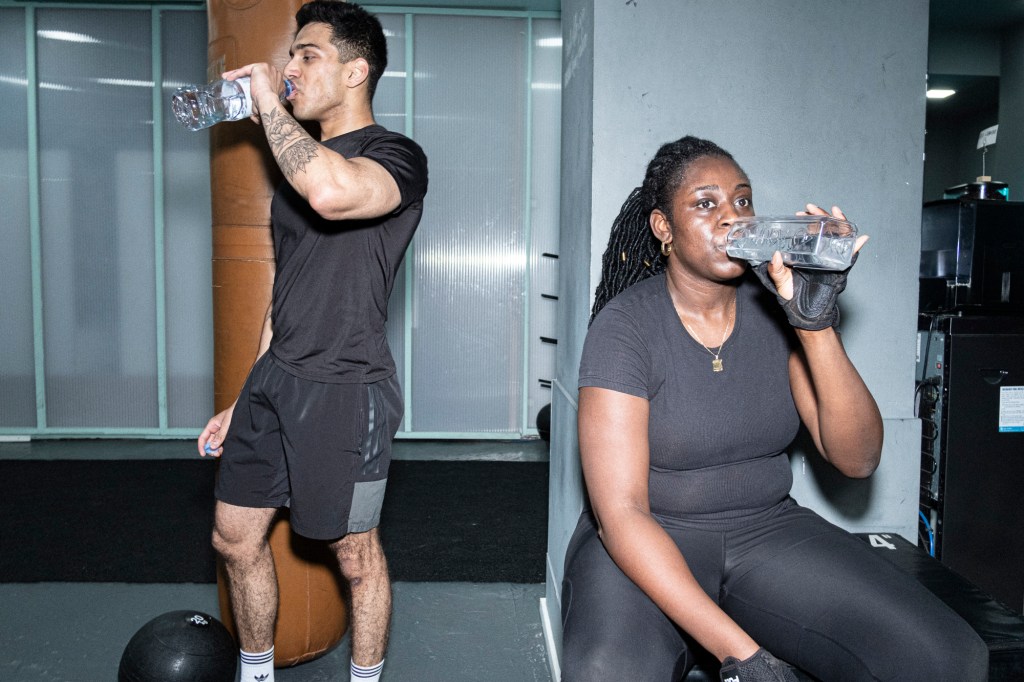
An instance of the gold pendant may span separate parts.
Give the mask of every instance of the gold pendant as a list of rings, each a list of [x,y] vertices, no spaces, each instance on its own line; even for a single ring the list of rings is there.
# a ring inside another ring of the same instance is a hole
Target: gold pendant
[[[722,372],[724,369],[722,360],[716,357],[713,360],[712,364],[713,372]]]

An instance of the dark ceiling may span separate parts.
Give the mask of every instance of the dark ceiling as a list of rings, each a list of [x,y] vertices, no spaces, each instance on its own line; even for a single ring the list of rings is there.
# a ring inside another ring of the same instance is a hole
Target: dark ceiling
[[[998,30],[1024,20],[1024,0],[930,0],[930,26],[934,29],[951,29],[960,28],[973,29]]]
[[[999,34],[1005,29],[1024,21],[1024,0],[931,0],[929,14],[930,33],[933,40],[941,36],[947,39],[958,31],[991,33],[993,40],[999,40]],[[981,111],[994,111],[998,108],[999,94],[999,77],[990,75],[978,76],[929,73],[928,85],[932,88],[946,88],[956,90],[956,94],[945,100],[927,100],[927,113],[930,128],[938,116],[948,122],[970,117]]]

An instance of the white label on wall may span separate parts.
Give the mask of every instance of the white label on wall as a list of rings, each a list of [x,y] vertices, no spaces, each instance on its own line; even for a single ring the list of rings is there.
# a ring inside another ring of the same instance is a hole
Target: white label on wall
[[[999,421],[999,432],[1024,432],[1024,386],[1002,386],[1000,390]]]
[[[982,149],[982,148],[996,143],[998,124],[989,127],[981,131],[978,141],[977,149]]]

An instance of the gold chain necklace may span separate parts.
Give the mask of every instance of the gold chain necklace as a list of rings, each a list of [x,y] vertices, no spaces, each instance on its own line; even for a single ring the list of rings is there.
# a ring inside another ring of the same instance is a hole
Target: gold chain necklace
[[[712,367],[713,372],[720,372],[724,371],[723,361],[719,358],[732,326],[732,322],[729,323],[724,331],[720,344],[717,348],[717,352],[712,351],[709,347],[705,345],[698,335],[680,318],[680,320],[687,331],[707,352],[713,356]]]

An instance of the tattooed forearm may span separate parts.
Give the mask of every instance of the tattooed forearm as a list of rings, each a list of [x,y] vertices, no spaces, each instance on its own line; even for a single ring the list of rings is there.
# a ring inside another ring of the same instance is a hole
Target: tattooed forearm
[[[301,127],[296,120],[277,109],[261,116],[272,152],[285,176],[290,180],[297,174],[304,171],[307,164],[318,156],[319,146]]]

